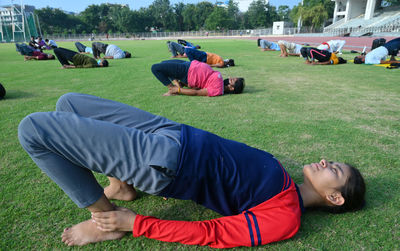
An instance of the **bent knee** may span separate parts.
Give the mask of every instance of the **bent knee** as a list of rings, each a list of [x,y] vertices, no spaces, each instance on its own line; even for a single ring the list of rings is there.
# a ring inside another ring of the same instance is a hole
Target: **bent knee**
[[[38,137],[37,130],[38,132],[38,126],[42,123],[46,123],[46,119],[44,119],[47,115],[46,116],[46,112],[37,112],[29,115],[22,119],[18,127],[18,138],[21,144],[25,150],[27,150],[32,146],[38,144],[34,142],[40,142],[36,139],[40,139]]]
[[[155,74],[153,73],[158,72],[160,67],[159,68],[160,64],[153,64],[151,68],[152,73]]]
[[[79,95],[80,94],[76,93],[70,92],[72,93],[67,93],[61,96],[60,97],[57,102],[56,105],[56,111],[70,111],[70,105],[71,101]]]

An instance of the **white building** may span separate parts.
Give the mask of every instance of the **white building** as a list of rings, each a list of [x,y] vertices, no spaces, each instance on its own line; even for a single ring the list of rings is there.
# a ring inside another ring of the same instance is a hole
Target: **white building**
[[[364,14],[364,19],[367,20],[371,19],[374,15],[374,13],[376,5],[376,0],[331,0],[335,2],[335,5],[333,19],[333,23],[334,23],[344,18],[345,23],[346,22],[353,18],[357,17],[362,14]]]

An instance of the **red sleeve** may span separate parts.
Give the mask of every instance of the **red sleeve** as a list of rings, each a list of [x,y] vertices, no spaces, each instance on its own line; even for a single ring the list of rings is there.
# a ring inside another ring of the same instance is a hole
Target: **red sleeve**
[[[178,242],[191,245],[207,245],[214,248],[228,248],[240,246],[254,246],[261,245],[290,238],[296,234],[300,225],[300,216],[301,214],[297,195],[294,185],[271,199],[252,208],[238,215],[222,217],[217,219],[202,221],[184,221],[162,220],[148,216],[137,215],[134,223],[133,232],[133,237],[145,236],[149,238],[170,242]]]

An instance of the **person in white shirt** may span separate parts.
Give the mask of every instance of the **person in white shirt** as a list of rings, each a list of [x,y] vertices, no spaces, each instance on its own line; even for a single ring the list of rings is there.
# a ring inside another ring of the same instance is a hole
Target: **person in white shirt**
[[[293,56],[300,56],[301,52],[300,51],[303,46],[299,44],[295,44],[297,43],[281,40],[279,40],[278,43],[281,52],[280,57],[287,57],[288,55]]]
[[[45,39],[46,44],[53,49],[58,48],[58,46],[54,40]]]
[[[332,53],[337,53],[341,54],[342,53],[342,49],[346,42],[345,40],[329,40],[331,41],[324,42],[316,48],[322,50],[327,50]]]
[[[356,56],[354,59],[354,63],[357,64],[383,64],[400,63],[400,61],[396,60],[395,56],[397,55],[400,49],[400,37],[392,40],[379,47],[376,48],[365,55]],[[388,60],[386,60],[387,56],[391,55],[390,56],[392,57]]]
[[[101,53],[105,54],[104,59],[117,59],[128,58],[132,57],[130,52],[121,50],[118,46],[114,45],[110,45],[98,42],[93,42],[92,45],[93,54],[95,58],[100,58]]]

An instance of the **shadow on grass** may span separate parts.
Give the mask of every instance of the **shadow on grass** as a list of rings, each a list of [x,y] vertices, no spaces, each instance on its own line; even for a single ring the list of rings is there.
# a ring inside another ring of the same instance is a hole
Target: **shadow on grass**
[[[12,99],[28,98],[36,96],[35,95],[29,92],[21,91],[7,90],[5,98],[2,100],[4,101]]]

